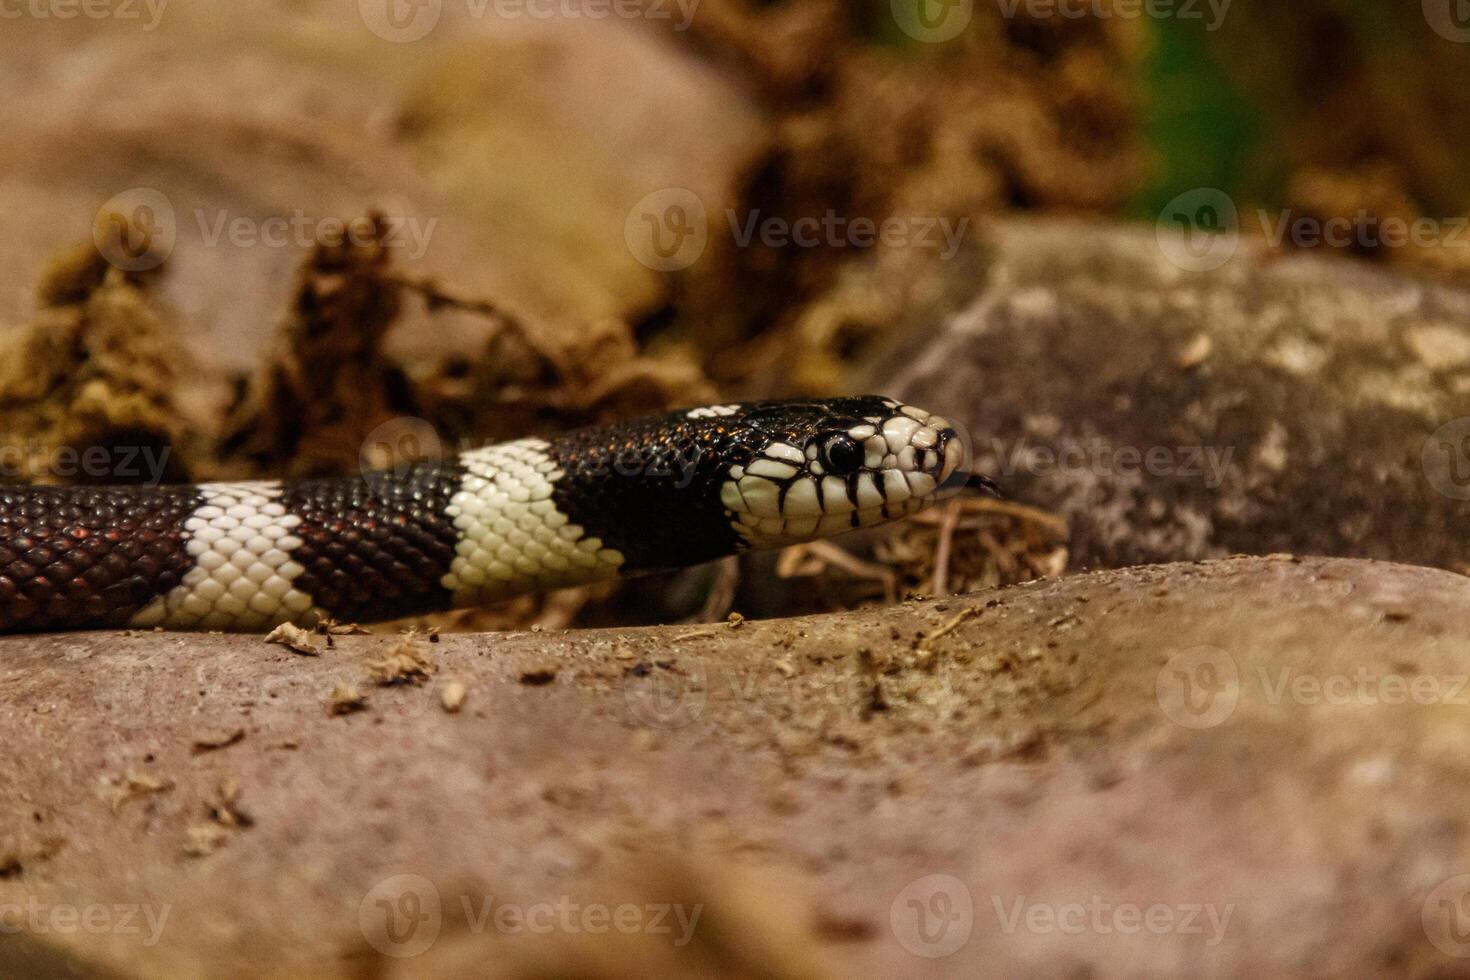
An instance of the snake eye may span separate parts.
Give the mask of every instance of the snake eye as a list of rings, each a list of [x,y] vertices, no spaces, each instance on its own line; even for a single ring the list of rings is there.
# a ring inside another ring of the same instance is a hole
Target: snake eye
[[[860,445],[844,433],[825,438],[820,449],[821,461],[826,470],[835,475],[846,475],[856,472],[863,464],[866,454]]]

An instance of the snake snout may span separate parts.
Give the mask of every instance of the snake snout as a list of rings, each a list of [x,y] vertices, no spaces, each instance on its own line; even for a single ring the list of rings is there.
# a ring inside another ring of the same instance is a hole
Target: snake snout
[[[938,483],[942,488],[956,472],[965,469],[968,458],[967,446],[957,430],[950,428],[940,431],[937,444],[938,462]]]

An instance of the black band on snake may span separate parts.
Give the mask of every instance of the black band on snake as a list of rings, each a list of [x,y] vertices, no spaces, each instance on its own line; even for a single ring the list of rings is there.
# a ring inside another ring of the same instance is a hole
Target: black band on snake
[[[264,631],[286,621],[309,626],[322,619],[363,622],[429,613],[616,576],[688,566],[745,550],[778,547],[903,518],[932,503],[944,488],[965,482],[968,451],[952,423],[920,409],[872,396],[711,406],[471,450],[452,459],[342,478],[157,487],[9,487],[0,489],[0,630],[9,632],[117,627]],[[987,480],[969,475],[970,486],[992,490]]]

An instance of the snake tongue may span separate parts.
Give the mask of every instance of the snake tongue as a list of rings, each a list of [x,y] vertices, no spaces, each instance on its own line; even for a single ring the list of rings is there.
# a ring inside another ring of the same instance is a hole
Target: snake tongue
[[[1005,494],[995,482],[984,476],[976,473],[968,473],[963,487],[964,491],[977,493],[1001,500],[1007,499]]]

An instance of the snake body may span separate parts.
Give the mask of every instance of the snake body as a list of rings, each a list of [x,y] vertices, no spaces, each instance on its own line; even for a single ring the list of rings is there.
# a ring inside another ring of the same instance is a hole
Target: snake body
[[[0,630],[11,632],[116,627],[264,631],[286,621],[308,626],[324,618],[363,622],[434,612],[626,574],[687,566],[749,549],[777,547],[903,518],[927,505],[965,469],[967,452],[953,424],[928,412],[874,395],[853,398],[718,405],[473,449],[448,459],[336,478],[167,486],[6,487],[0,490]]]

